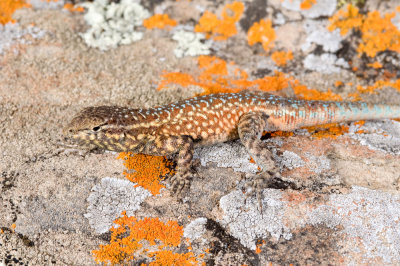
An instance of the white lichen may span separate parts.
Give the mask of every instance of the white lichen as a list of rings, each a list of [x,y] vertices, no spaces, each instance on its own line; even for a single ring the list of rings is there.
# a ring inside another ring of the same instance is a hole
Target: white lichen
[[[399,11],[397,12],[396,13],[396,14],[391,20],[392,23],[396,26],[399,31],[400,29],[400,11]]]
[[[134,212],[140,208],[140,204],[148,197],[152,194],[141,187],[135,187],[135,183],[125,180],[108,177],[104,177],[101,182],[93,187],[89,196],[87,199],[88,203],[87,213],[84,215],[88,220],[91,227],[99,234],[107,232],[111,227],[115,219],[121,216],[121,212],[125,211],[128,216],[134,215]]]
[[[108,0],[97,0],[91,3],[87,2],[80,5],[84,7],[88,9],[88,10],[84,17],[85,21],[92,27],[89,30],[81,35],[88,46],[98,48],[101,50],[107,50],[111,48],[115,48],[119,45],[125,45],[142,39],[143,33],[135,30],[135,27],[142,25],[143,20],[149,17],[150,13],[139,4],[132,0],[121,0],[121,2],[117,4]]]
[[[184,229],[183,237],[188,238],[192,241],[191,242],[195,240],[200,239],[206,231],[205,224],[206,226],[207,220],[207,219],[203,217],[202,217],[194,220],[187,225],[186,226]]]
[[[276,158],[278,159],[277,162],[282,166],[292,170],[293,169],[297,168],[302,167],[306,164],[305,163],[298,154],[295,153],[290,151],[284,151],[281,157]]]
[[[30,0],[29,2],[31,5],[33,9],[60,9],[64,7],[65,1],[63,0],[53,1],[35,0]]]
[[[322,49],[326,52],[334,53],[338,51],[342,47],[341,43],[343,39],[338,28],[333,31],[329,31],[327,28],[327,24],[319,21],[308,20],[304,24],[304,28],[307,34],[306,42],[301,47],[303,51],[307,51],[311,47],[313,43],[322,46]]]
[[[325,171],[329,170],[331,167],[331,161],[325,156],[316,156],[306,152],[304,155],[306,156],[308,160],[306,165],[308,169],[318,174],[320,174]]]
[[[286,20],[283,14],[281,13],[277,13],[275,17],[273,19],[273,24],[280,25],[282,25],[286,23]]]
[[[223,217],[220,223],[224,226],[228,228],[232,235],[238,239],[246,247],[255,250],[256,248],[256,240],[260,238],[266,238],[269,234],[277,240],[281,237],[285,239],[291,239],[292,235],[282,221],[284,213],[284,204],[282,201],[282,192],[274,189],[267,189],[263,191],[263,201],[262,199],[263,210],[262,215],[257,208],[258,205],[254,197],[249,198],[245,202],[245,196],[242,192],[237,190],[230,193],[220,199],[220,206],[223,211]]]
[[[314,225],[323,224],[331,228],[342,228],[340,233],[344,236],[343,241],[354,247],[361,247],[362,258],[368,263],[368,258],[381,258],[385,264],[397,264],[400,260],[400,229],[399,225],[400,217],[400,197],[386,192],[376,191],[360,187],[353,187],[352,192],[346,195],[340,194],[332,194],[327,204],[319,206],[307,214],[307,218],[308,222]]]
[[[304,16],[308,18],[316,18],[324,16],[331,16],[335,12],[337,4],[337,0],[317,0],[316,3],[311,6],[311,8],[307,9],[301,9],[300,5],[304,1],[302,0],[285,0],[281,3],[283,7],[289,10],[300,12]]]
[[[307,69],[315,71],[326,74],[335,73],[339,73],[341,70],[341,68],[348,68],[349,66],[347,62],[342,58],[338,58],[333,54],[325,53],[321,55],[319,55],[309,54],[303,61],[304,67]]]
[[[396,155],[400,155],[400,123],[392,120],[385,120],[381,121],[366,121],[364,125],[360,126],[358,125],[352,124],[349,129],[349,135],[354,139],[358,140],[361,145],[366,145],[371,149],[380,151]],[[356,132],[362,129],[365,133],[361,134],[357,133]]]
[[[21,28],[18,23],[12,23],[10,22],[4,25],[0,24],[0,54],[1,54],[10,47],[14,44],[19,43],[24,44],[28,44],[31,42],[23,38],[24,36],[29,35],[34,39],[38,39],[43,38],[46,33],[45,31],[33,26],[29,26],[25,29]]]
[[[253,198],[248,198],[246,203],[242,191],[234,191],[221,198],[220,205],[223,212],[223,217],[219,222],[235,237],[245,246],[253,250],[256,249],[256,239],[274,237],[270,241],[275,242],[281,237],[288,240],[292,238],[291,230],[298,230],[309,224],[316,226],[323,225],[336,230],[339,237],[338,246],[352,246],[352,253],[359,253],[358,258],[349,257],[348,261],[370,263],[377,259],[389,264],[398,264],[400,260],[400,232],[399,228],[400,214],[400,195],[354,186],[349,194],[333,194],[327,197],[326,201],[316,201],[311,198],[299,203],[294,207],[282,198],[285,192],[272,189],[263,190],[263,215],[257,209],[257,201]]]
[[[223,143],[211,146],[204,147],[196,149],[194,154],[194,158],[199,158],[202,166],[206,166],[208,162],[212,162],[216,163],[218,167],[231,167],[235,171],[239,172],[252,173],[257,173],[257,165],[250,162],[250,156],[244,146],[238,141],[234,141],[236,142]]]
[[[177,58],[180,58],[186,56],[191,56],[206,55],[210,54],[210,42],[206,42],[204,35],[200,33],[196,33],[183,30],[179,30],[173,34],[173,40],[177,41],[178,43],[177,47],[174,49],[174,53]]]

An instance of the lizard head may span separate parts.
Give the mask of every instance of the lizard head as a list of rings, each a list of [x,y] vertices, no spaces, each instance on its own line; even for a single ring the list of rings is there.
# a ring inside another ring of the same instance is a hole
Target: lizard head
[[[63,130],[64,135],[74,138],[84,137],[84,135],[88,135],[88,136],[97,134],[101,129],[101,127],[107,125],[107,123],[110,119],[110,112],[106,111],[111,111],[110,108],[99,106],[101,107],[89,107],[84,109],[75,116],[71,121]]]
[[[89,107],[84,109],[75,116],[71,121],[63,130],[65,136],[75,142],[77,142],[81,145],[93,148],[95,147],[107,150],[118,151],[122,151],[126,149],[125,141],[127,141],[126,134],[127,134],[125,125],[135,123],[135,109],[113,106],[100,106],[96,107]]]

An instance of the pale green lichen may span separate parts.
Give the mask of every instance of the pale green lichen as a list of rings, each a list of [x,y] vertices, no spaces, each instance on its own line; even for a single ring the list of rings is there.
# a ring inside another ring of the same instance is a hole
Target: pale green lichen
[[[139,4],[132,0],[121,0],[121,2],[117,4],[108,0],[95,0],[97,1],[84,3],[80,6],[87,8],[87,12],[84,17],[86,22],[92,27],[89,30],[81,35],[88,46],[98,48],[101,50],[107,50],[111,48],[115,48],[119,45],[125,45],[142,39],[143,33],[135,30],[135,27],[142,25],[143,20],[149,17],[150,13]]]
[[[180,58],[184,56],[191,56],[206,55],[210,54],[210,49],[209,40],[204,44],[205,37],[203,34],[190,32],[188,31],[180,30],[175,32],[172,39],[178,42],[178,46],[174,49],[174,53],[177,58]]]

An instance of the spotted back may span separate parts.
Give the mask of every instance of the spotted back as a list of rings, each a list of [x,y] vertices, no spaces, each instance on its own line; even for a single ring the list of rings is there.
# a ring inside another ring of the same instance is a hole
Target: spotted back
[[[240,118],[244,113],[252,110],[265,109],[265,99],[271,94],[246,92],[231,94],[215,94],[197,97],[164,106],[153,108],[153,112],[160,113],[160,125],[157,131],[157,135],[185,135],[190,136],[194,139],[196,144],[205,145],[237,138],[237,125]]]

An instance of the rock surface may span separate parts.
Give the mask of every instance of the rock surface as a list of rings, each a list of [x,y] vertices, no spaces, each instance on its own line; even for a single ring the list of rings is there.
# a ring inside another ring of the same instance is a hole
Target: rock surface
[[[202,90],[195,86],[186,88],[178,86],[158,91],[156,87],[164,72],[197,72],[197,60],[183,52],[180,59],[173,54],[178,45],[170,31],[138,29],[143,33],[142,39],[107,51],[89,48],[79,34],[88,30],[83,13],[70,12],[52,4],[52,8],[20,9],[13,14],[25,36],[2,37],[0,61],[0,229],[0,264],[56,265],[96,265],[91,251],[109,242],[109,234],[105,233],[123,209],[136,217],[159,217],[161,221],[175,220],[185,228],[184,234],[191,242],[194,254],[209,251],[201,260],[211,265],[266,265],[270,262],[281,265],[296,264],[400,264],[400,125],[394,121],[371,121],[362,126],[351,124],[349,132],[336,138],[314,138],[308,132],[300,131],[291,136],[278,136],[267,139],[283,177],[274,187],[264,190],[263,213],[258,212],[256,198],[245,199],[242,190],[245,176],[249,179],[257,170],[239,141],[231,142],[196,150],[195,158],[201,162],[195,167],[199,178],[195,178],[183,202],[178,202],[166,188],[156,197],[124,179],[122,162],[112,153],[83,153],[61,148],[63,126],[83,107],[95,105],[116,105],[136,107],[146,107],[163,104],[190,97]],[[271,74],[274,69],[282,70],[309,86],[325,92],[339,79],[357,84],[361,81],[349,68],[337,63],[343,49],[340,36],[331,34],[326,43],[315,39],[328,34],[316,26],[304,29],[314,18],[324,20],[334,12],[330,9],[318,14],[321,3],[308,12],[299,10],[300,1],[282,1],[275,0],[258,10],[255,4],[245,11],[242,20],[237,24],[238,34],[223,42],[211,41],[207,43],[211,54],[235,63],[250,74],[252,79]],[[261,18],[275,16],[273,20],[286,23],[273,25],[278,32],[282,26],[289,35],[286,40],[282,31],[277,36],[277,47],[305,53],[296,56],[287,68],[278,68],[260,47],[247,45],[245,29]],[[218,5],[211,1],[169,1],[151,1],[143,6],[152,14],[156,10],[171,14],[182,25],[198,21],[204,9],[220,14],[224,3]],[[363,95],[365,101],[400,103],[400,92],[386,89],[373,96]],[[395,10],[394,1],[387,1],[378,7],[382,10]],[[355,88],[348,87],[335,89],[338,94]],[[308,57],[310,62],[308,70],[302,66]],[[146,258],[139,262],[148,263],[153,259]],[[40,36],[36,39],[31,34],[39,32]],[[318,53],[318,45],[326,48]],[[16,42],[16,37],[28,40]]]

